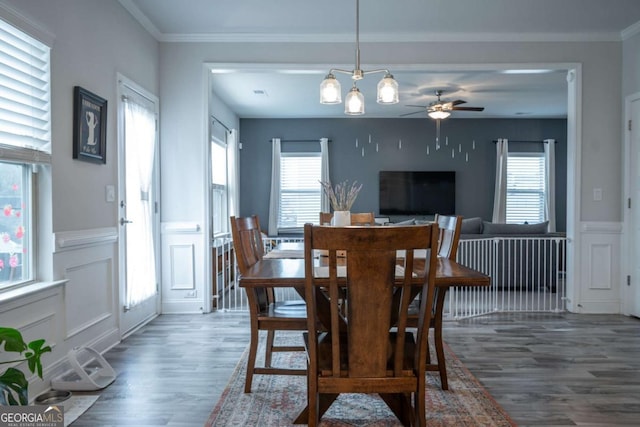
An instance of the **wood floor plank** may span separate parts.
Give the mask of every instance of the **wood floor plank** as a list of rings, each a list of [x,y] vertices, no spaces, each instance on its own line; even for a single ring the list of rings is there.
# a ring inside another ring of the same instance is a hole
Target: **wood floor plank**
[[[445,322],[443,334],[447,344],[520,426],[624,426],[637,425],[640,418],[640,319],[617,315],[596,315],[515,313],[490,315],[465,320]],[[100,399],[74,423],[72,427],[143,426],[161,426],[184,427],[202,426],[221,395],[233,370],[249,341],[248,314],[217,312],[205,315],[161,315],[109,351],[105,357],[118,373],[116,381],[101,393]]]

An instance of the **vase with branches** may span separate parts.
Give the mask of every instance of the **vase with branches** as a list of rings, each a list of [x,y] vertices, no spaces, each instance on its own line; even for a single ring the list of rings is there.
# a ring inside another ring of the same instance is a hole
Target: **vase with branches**
[[[353,204],[358,194],[363,186],[356,181],[350,184],[349,183],[348,179],[337,184],[333,188],[330,181],[320,181],[324,192],[328,196],[331,206],[334,211],[350,211]]]

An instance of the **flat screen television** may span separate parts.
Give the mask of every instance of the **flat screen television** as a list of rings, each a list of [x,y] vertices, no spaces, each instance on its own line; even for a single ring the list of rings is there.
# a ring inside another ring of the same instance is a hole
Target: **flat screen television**
[[[381,215],[432,215],[436,214],[449,215],[455,214],[455,171],[379,171],[379,209]]]

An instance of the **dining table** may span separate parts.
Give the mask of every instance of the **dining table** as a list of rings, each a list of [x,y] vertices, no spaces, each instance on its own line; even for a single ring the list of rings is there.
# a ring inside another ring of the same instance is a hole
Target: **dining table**
[[[252,266],[239,279],[239,286],[246,288],[261,288],[265,287],[282,288],[293,288],[304,300],[305,276],[304,242],[285,242],[278,245]],[[446,292],[449,288],[461,286],[468,287],[488,287],[491,281],[490,276],[465,266],[445,257],[438,257],[435,279],[436,293],[435,297],[434,330],[436,337],[442,337],[442,322]],[[438,360],[443,362],[439,364],[429,364],[427,370],[433,371],[444,370],[444,354],[437,354]],[[326,264],[326,258],[318,252],[314,258],[316,272]],[[294,424],[305,424],[307,419],[307,409],[305,408],[297,417]],[[397,256],[400,260],[404,254],[398,252]],[[447,385],[443,383],[443,389],[448,389]],[[416,254],[416,259],[420,256]]]

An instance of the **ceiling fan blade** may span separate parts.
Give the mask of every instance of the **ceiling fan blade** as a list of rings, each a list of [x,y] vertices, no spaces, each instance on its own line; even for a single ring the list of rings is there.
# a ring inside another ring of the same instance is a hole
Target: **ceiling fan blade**
[[[484,107],[453,107],[452,110],[463,111],[484,111]]]
[[[466,101],[462,100],[456,100],[451,102],[453,106],[454,106],[466,103]]]
[[[416,112],[405,113],[400,115],[400,117],[401,117],[417,114],[424,113],[424,111],[414,111]]]

